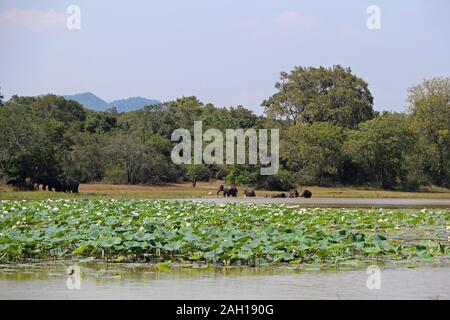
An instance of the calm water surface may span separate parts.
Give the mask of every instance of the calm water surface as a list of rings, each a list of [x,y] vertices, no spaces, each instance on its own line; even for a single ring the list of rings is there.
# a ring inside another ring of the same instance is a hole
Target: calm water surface
[[[442,199],[398,198],[321,198],[313,197],[309,199],[301,198],[273,198],[267,197],[243,198],[207,197],[205,198],[192,198],[166,199],[172,201],[196,201],[220,204],[237,202],[242,203],[267,204],[280,204],[297,205],[305,207],[334,207],[341,208],[356,207],[360,208],[364,207],[373,208],[450,208],[450,199]]]
[[[392,266],[381,266],[381,289],[368,290],[366,282],[369,276],[366,272],[366,268],[321,270],[317,267],[304,268],[299,270],[280,267],[274,268],[216,268],[208,269],[185,267],[160,268],[142,264],[91,264],[87,266],[81,265],[81,288],[69,290],[67,284],[69,262],[24,264],[12,265],[0,265],[0,299],[203,299],[378,299],[450,299],[450,263],[429,264],[415,267],[398,265]]]

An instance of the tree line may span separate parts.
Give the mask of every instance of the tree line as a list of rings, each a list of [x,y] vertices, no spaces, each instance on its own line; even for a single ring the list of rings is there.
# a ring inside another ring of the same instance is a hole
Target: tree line
[[[36,97],[14,96],[6,103],[0,93],[0,178],[36,181],[42,177],[63,175],[84,183],[96,182],[136,184],[154,184],[181,181],[197,181],[223,178],[229,183],[276,190],[285,190],[300,185],[336,186],[341,185],[373,186],[386,189],[418,190],[421,186],[434,185],[450,188],[450,78],[431,78],[408,89],[407,108],[404,112],[376,112],[373,107],[373,97],[366,82],[352,73],[349,68],[334,66],[330,68],[297,67],[289,72],[282,72],[275,86],[276,92],[261,103],[265,112],[261,117],[242,106],[219,108],[209,103],[203,103],[193,96],[180,98],[134,111],[119,113],[113,108],[99,113],[85,108],[78,103],[55,95]],[[275,176],[261,176],[258,165],[174,165],[169,157],[174,144],[170,139],[172,132],[179,128],[192,129],[196,120],[202,120],[204,130],[211,128],[220,129],[280,129],[280,169]]]

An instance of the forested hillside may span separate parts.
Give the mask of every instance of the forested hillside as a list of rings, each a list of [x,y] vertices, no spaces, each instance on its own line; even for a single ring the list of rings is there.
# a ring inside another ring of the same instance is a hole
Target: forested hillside
[[[64,175],[85,183],[99,181],[110,183],[151,184],[185,180],[224,179],[228,182],[271,189],[285,189],[298,185],[368,185],[388,189],[416,189],[425,185],[450,186],[450,78],[434,78],[413,86],[408,93],[409,108],[403,113],[375,112],[373,108],[373,98],[367,83],[347,69],[337,66],[330,68],[296,68],[289,72],[283,72],[275,85],[276,93],[262,102],[264,116],[258,116],[244,106],[237,106],[222,108],[199,100],[195,97],[183,97],[139,110],[121,113],[114,109],[98,112],[86,109],[76,102],[54,95],[39,97],[14,96],[7,102],[0,100],[0,175],[4,180],[13,179],[32,180],[44,175]],[[203,120],[203,129],[216,128],[220,130],[242,128],[280,128],[280,169],[275,176],[261,176],[258,165],[174,165],[169,157],[175,142],[170,141],[172,132],[178,128],[193,129],[193,121]]]

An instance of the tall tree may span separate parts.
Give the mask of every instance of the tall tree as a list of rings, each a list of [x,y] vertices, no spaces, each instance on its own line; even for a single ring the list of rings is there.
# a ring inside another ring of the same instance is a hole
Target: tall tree
[[[282,154],[287,163],[288,168],[297,173],[301,184],[317,184],[321,185],[334,183],[338,181],[343,161],[342,146],[345,139],[345,130],[341,127],[328,122],[318,122],[310,125],[305,125],[299,124],[289,129],[289,137],[282,145]]]
[[[78,133],[70,131],[65,134],[70,135],[70,139],[73,141],[73,145],[64,154],[62,162],[62,167],[65,174],[67,176],[75,178],[81,182],[99,181],[103,178],[105,171],[105,160],[104,146],[107,138],[99,134],[93,134],[88,132]]]
[[[441,186],[450,186],[450,78],[435,78],[428,80],[424,80],[421,84],[414,86],[409,89],[409,93],[408,100],[410,104],[409,108],[412,118],[413,127],[417,134],[421,147],[421,161],[422,169],[429,174],[432,182]]]
[[[9,105],[8,104],[0,109],[0,176],[13,177],[23,181],[28,178],[34,180],[42,175],[55,174],[59,173],[59,166],[58,161],[61,148],[58,137],[59,133],[57,128],[52,120],[40,118],[33,114],[28,106],[18,105]]]
[[[380,188],[392,188],[405,177],[407,172],[405,167],[407,156],[414,144],[414,138],[409,129],[407,116],[403,114],[385,113],[384,114],[366,122],[360,124],[358,130],[349,131],[349,138],[344,145],[344,149],[349,156],[363,169],[368,181],[372,180],[377,183]]]
[[[344,68],[338,65],[331,68],[296,67],[290,72],[281,72],[280,80],[275,86],[277,92],[262,103],[268,116],[275,117],[287,118],[293,121],[294,125],[298,123],[309,123],[329,121],[347,128],[356,128],[359,123],[373,118],[375,114],[373,107],[373,98],[365,81],[353,75],[350,68]]]
[[[425,79],[419,84],[412,86],[408,89],[408,95],[407,100],[409,103],[409,110],[413,112],[417,104],[421,101],[432,95],[442,96],[450,99],[450,77],[437,77],[429,79]]]

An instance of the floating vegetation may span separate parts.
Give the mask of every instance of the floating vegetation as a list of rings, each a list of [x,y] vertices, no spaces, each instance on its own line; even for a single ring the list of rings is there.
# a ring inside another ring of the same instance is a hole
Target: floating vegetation
[[[335,264],[353,262],[363,259],[425,260],[450,255],[447,230],[450,220],[450,209],[395,209],[347,209],[321,208],[309,209],[277,204],[261,205],[234,203],[221,205],[198,202],[138,200],[49,200],[45,201],[0,201],[0,262],[14,262],[32,259],[76,259],[87,264],[98,259],[117,263],[130,262],[158,262],[163,269],[173,263],[236,265],[255,265],[285,263],[296,264]]]

